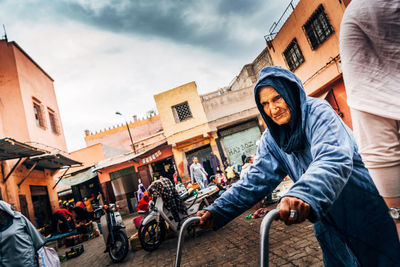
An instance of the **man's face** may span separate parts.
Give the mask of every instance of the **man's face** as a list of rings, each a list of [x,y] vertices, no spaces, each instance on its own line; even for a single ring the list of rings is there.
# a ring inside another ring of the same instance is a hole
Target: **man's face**
[[[193,163],[196,164],[198,163],[198,159],[197,158],[193,158]]]
[[[259,95],[260,99],[260,103],[263,107],[264,111],[276,124],[281,125],[286,124],[290,122],[291,116],[290,110],[285,101],[282,97],[274,88],[270,86],[266,86],[261,89]]]

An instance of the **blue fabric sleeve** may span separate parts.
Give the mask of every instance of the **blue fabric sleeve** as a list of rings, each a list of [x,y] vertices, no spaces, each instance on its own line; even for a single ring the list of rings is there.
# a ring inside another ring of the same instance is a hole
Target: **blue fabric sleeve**
[[[39,250],[45,243],[44,239],[43,238],[40,233],[36,229],[33,225],[25,216],[21,214],[21,216],[26,226],[26,230],[27,234],[31,237],[33,244],[34,249],[35,247],[35,251]]]
[[[277,187],[286,175],[286,174],[280,166],[277,161],[269,151],[267,144],[266,139],[268,133],[264,133],[257,150],[257,154],[254,162],[251,166],[246,174],[228,190],[211,205],[204,209],[211,212],[214,223],[214,228],[215,230],[220,228],[239,215],[260,201]]]
[[[312,213],[309,219],[314,222],[323,218],[340,194],[347,182],[353,169],[354,142],[340,118],[327,102],[318,102],[320,103],[310,108],[310,112],[308,115],[306,135],[311,148],[312,161],[305,172],[300,178],[285,195],[299,198],[309,204],[312,209]]]

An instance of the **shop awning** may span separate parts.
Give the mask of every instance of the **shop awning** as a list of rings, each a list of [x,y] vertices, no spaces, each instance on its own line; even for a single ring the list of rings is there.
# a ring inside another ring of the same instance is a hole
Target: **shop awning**
[[[36,168],[37,167],[45,169],[50,169],[54,170],[63,168],[64,167],[69,167],[78,165],[82,164],[79,162],[62,155],[58,153],[54,154],[48,154],[34,157],[27,159],[24,163],[24,164],[32,166],[36,164]]]
[[[60,197],[66,196],[72,194],[73,194],[73,192],[71,188],[65,190],[58,192],[57,191],[57,195]]]
[[[96,164],[94,171],[100,170],[105,168],[119,164],[133,160],[134,160],[138,157],[144,155],[150,151],[166,144],[166,142],[161,143],[163,144],[158,144],[145,150],[145,151],[135,154],[133,152],[127,153],[110,158],[100,161]]]
[[[80,184],[92,179],[96,177],[97,175],[98,174],[94,171],[94,167],[90,167],[89,169],[81,170],[74,173],[72,173],[62,179],[58,184],[60,186],[72,186]]]
[[[17,141],[10,138],[2,138],[4,139],[0,139],[0,160],[5,160],[21,158],[26,157],[31,157],[41,155],[46,153],[46,151],[40,150],[36,148],[26,144]]]

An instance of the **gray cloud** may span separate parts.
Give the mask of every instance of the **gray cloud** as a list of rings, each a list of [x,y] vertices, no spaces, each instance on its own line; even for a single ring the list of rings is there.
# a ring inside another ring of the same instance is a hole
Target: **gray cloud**
[[[266,33],[268,24],[266,12],[274,14],[274,6],[270,4],[272,1],[259,0],[251,1],[239,0],[235,1],[223,0],[208,1],[204,0],[174,1],[161,0],[157,1],[142,1],[138,0],[128,1],[110,1],[97,5],[77,0],[65,0],[54,3],[56,13],[109,31],[147,36],[167,39],[176,42],[201,47],[220,53],[235,54],[239,51],[248,57],[249,50],[254,55],[253,49],[263,43],[263,33]],[[242,36],[246,28],[259,30],[260,34],[256,39],[252,36]]]

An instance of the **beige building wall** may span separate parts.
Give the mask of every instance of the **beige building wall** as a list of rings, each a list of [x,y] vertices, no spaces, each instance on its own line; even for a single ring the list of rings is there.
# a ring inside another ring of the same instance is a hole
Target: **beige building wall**
[[[153,96],[154,97],[164,130],[164,132],[169,144],[174,145],[187,139],[195,136],[202,135],[206,136],[209,131],[206,114],[205,113],[197,89],[196,82],[191,82],[175,88]],[[176,122],[174,116],[172,107],[187,101],[193,117],[181,122]]]
[[[258,113],[254,98],[253,87],[251,86],[249,87],[243,88],[233,91],[227,91],[222,94],[203,100],[203,107],[209,122],[209,126],[211,131],[216,131],[221,128],[253,118],[257,117]]]

